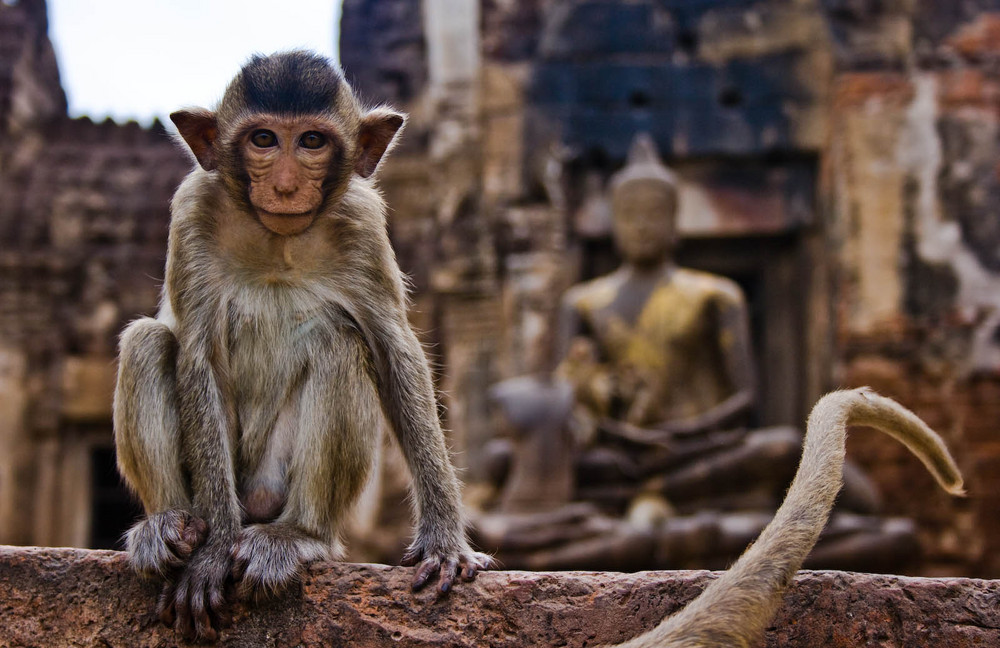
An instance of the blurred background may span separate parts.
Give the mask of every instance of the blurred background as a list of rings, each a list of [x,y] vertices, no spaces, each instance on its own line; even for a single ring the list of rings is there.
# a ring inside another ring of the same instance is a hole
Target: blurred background
[[[476,506],[488,509],[498,477],[489,450],[501,427],[487,393],[503,379],[550,370],[559,298],[570,286],[611,271],[620,261],[612,236],[606,180],[623,165],[634,135],[648,132],[679,179],[680,264],[732,278],[747,295],[758,389],[749,426],[801,425],[811,404],[834,387],[869,385],[911,407],[946,438],[966,477],[969,498],[950,501],[904,448],[875,434],[854,434],[848,451],[880,492],[882,514],[913,520],[920,554],[904,569],[910,574],[1000,577],[1000,173],[1000,0],[345,0],[326,9],[285,4],[282,12],[331,34],[326,46],[303,34],[286,42],[215,44],[190,35],[185,49],[220,49],[233,56],[218,73],[156,41],[117,56],[168,64],[148,77],[210,76],[216,97],[250,52],[305,45],[338,56],[347,76],[367,103],[389,103],[411,113],[402,141],[380,171],[397,258],[414,283],[411,318],[433,356],[450,443]],[[127,321],[156,310],[163,274],[170,195],[191,165],[155,115],[215,98],[179,86],[167,108],[74,107],[71,115],[59,72],[72,55],[54,42],[45,0],[0,1],[0,543],[113,548],[140,511],[115,471],[111,418],[117,336]],[[387,444],[382,483],[368,494],[354,528],[353,558],[396,561],[410,529],[400,459]],[[141,73],[101,72],[119,87],[147,85]],[[93,26],[90,39],[114,41],[118,30]],[[264,13],[254,19],[263,32],[271,19]],[[677,566],[657,559],[649,567]]]

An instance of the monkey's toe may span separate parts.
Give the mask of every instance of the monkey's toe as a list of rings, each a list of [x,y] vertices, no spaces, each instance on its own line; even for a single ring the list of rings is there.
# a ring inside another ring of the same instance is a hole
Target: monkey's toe
[[[232,573],[237,585],[240,596],[244,598],[262,598],[279,593],[300,577],[303,563],[311,560],[329,558],[331,547],[292,526],[276,523],[252,525],[243,529],[233,549],[233,564]]]
[[[437,585],[437,591],[439,595],[447,594],[452,588],[457,578],[467,582],[474,581],[479,570],[487,569],[494,564],[493,558],[485,554],[468,549],[455,553],[431,553],[418,564],[410,587],[416,592],[427,586],[435,572],[438,576]],[[412,562],[415,556],[423,556],[423,552],[417,549],[411,549],[402,560],[405,566],[408,561]]]
[[[439,571],[441,567],[441,559],[435,556],[433,556],[424,560],[418,565],[411,584],[411,588],[415,591],[419,591],[429,582],[432,575]]]

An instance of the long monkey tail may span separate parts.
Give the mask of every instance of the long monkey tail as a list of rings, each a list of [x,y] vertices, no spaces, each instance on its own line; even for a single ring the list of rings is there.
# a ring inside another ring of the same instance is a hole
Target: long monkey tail
[[[880,396],[867,388],[830,392],[816,404],[809,417],[800,466],[782,505],[757,540],[730,569],[712,583],[690,604],[652,630],[614,648],[745,648],[760,640],[766,627],[780,606],[782,595],[821,533],[841,486],[847,425],[861,425],[874,427],[899,440],[922,461],[944,490],[955,496],[964,495],[962,476],[940,437],[912,412],[890,399]]]

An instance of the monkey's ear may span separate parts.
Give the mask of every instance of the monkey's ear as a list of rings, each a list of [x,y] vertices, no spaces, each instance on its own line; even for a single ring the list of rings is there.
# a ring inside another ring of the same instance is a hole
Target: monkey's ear
[[[355,165],[355,171],[363,178],[369,177],[376,169],[380,161],[392,143],[397,132],[405,122],[405,116],[386,108],[378,108],[368,113],[362,118],[358,134],[358,155]]]
[[[218,127],[215,113],[204,109],[185,109],[170,114],[170,118],[177,128],[181,136],[190,148],[196,159],[203,168],[208,171],[214,170],[218,164],[213,146],[218,134]]]

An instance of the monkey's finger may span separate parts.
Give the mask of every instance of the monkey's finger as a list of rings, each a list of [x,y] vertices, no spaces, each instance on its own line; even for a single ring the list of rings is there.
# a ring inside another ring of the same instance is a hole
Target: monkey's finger
[[[417,570],[412,582],[411,586],[414,591],[419,590],[425,586],[432,576],[440,568],[440,559],[436,558],[429,558],[418,566]]]
[[[479,570],[484,570],[489,568],[494,562],[492,557],[482,553],[474,552],[472,553],[463,555],[460,561],[460,566],[462,567],[461,576],[462,580],[468,582],[475,579]]]
[[[458,570],[458,559],[450,558],[442,563],[439,571],[438,592],[441,595],[445,595],[451,590],[454,583],[455,576]]]
[[[173,606],[176,614],[176,630],[185,638],[190,640],[195,638],[195,633],[191,613],[189,599],[189,580],[183,577],[176,587]]]
[[[462,569],[461,574],[461,579],[466,582],[471,582],[476,578],[478,571],[476,563],[470,563],[465,565]]]
[[[211,610],[213,622],[213,627],[223,629],[232,627],[233,620],[233,616],[230,610],[228,603],[224,601],[219,601],[218,605],[212,604]]]
[[[193,588],[191,600],[191,612],[194,624],[195,633],[197,638],[212,641],[217,640],[218,634],[212,624],[212,619],[206,604],[206,594],[205,589],[211,586],[206,585],[205,587],[199,587]]]
[[[421,561],[423,553],[421,550],[414,548],[406,552],[400,562],[401,566],[413,566],[417,564]]]
[[[179,540],[173,548],[175,554],[184,559],[188,558],[194,550],[202,544],[207,534],[207,524],[199,517],[189,516],[184,525]]]
[[[191,515],[186,528],[195,538],[194,544],[200,544],[206,539],[208,532],[208,525],[206,521],[199,517]]]
[[[172,581],[167,581],[164,585],[158,600],[157,607],[158,617],[163,624],[168,627],[172,627],[176,619],[174,598],[176,586]]]
[[[213,625],[222,628],[230,627],[232,623],[232,619],[227,598],[222,587],[210,587],[208,591],[208,606],[215,622]]]

